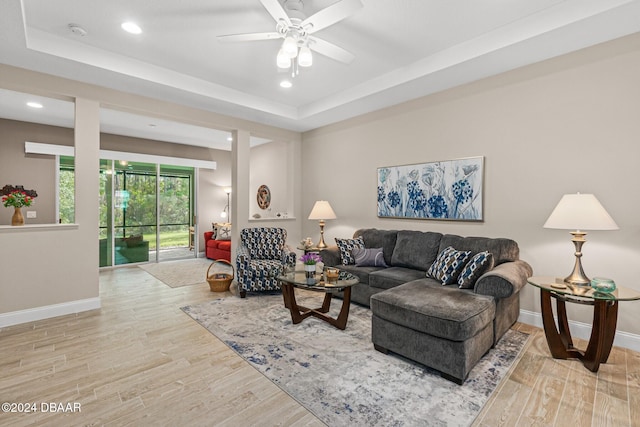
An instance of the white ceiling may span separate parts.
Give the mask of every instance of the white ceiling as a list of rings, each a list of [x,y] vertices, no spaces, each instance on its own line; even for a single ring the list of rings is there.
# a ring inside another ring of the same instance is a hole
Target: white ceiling
[[[348,65],[315,53],[312,68],[301,68],[290,89],[282,89],[278,82],[289,75],[278,70],[274,61],[282,40],[224,43],[217,41],[218,35],[275,31],[275,22],[259,0],[3,0],[0,4],[0,62],[298,131],[304,131],[566,53],[598,43],[640,31],[640,0],[362,0],[363,7],[341,21],[314,34],[355,54],[355,59]],[[332,4],[337,0],[304,0],[304,12],[308,16]],[[123,32],[119,25],[126,20],[134,20],[143,28],[143,34],[136,36]],[[88,32],[84,37],[69,31],[70,23],[78,24]],[[116,114],[107,126],[115,126],[126,119]],[[138,118],[140,128],[149,127],[149,119]],[[119,133],[127,132],[120,123]]]

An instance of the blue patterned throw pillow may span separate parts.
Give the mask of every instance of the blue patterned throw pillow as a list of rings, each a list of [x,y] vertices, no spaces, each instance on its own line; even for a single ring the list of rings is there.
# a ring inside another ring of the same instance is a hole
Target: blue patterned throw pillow
[[[351,239],[335,238],[336,243],[340,251],[341,261],[342,265],[351,265],[355,264],[355,260],[352,254],[352,250],[355,248],[364,248],[364,242],[361,236],[357,238]]]
[[[471,252],[469,251],[459,251],[449,246],[442,251],[438,256],[427,272],[427,277],[430,277],[440,281],[443,285],[447,285],[455,283],[470,256]]]
[[[465,266],[459,276],[457,282],[460,289],[472,289],[474,286],[476,281],[480,276],[493,267],[494,260],[492,254],[487,251],[483,251],[473,256]]]

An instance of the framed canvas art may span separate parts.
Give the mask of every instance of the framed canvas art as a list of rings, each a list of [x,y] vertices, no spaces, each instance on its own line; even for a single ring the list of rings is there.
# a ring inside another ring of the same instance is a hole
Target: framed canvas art
[[[378,217],[472,221],[483,221],[483,169],[484,157],[472,157],[462,159],[398,166],[382,167],[377,169],[377,205]]]

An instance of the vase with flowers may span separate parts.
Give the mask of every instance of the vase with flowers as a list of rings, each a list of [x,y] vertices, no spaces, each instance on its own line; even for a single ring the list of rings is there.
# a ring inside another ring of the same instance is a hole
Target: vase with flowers
[[[314,277],[316,269],[316,263],[323,261],[319,254],[311,252],[305,254],[300,257],[300,261],[304,264],[304,268],[306,277],[309,278]]]
[[[2,202],[5,207],[14,207],[14,213],[12,217],[12,225],[17,226],[24,225],[24,217],[21,210],[22,206],[31,206],[33,199],[38,195],[32,190],[26,190],[21,186],[18,187],[6,186],[2,190]]]

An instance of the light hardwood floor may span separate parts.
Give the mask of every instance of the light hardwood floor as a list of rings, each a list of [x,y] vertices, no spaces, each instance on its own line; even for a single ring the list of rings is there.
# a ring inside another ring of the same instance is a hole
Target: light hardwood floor
[[[37,413],[0,413],[0,426],[73,426],[77,425],[134,426],[323,426],[317,418],[249,365],[224,344],[183,313],[179,307],[231,294],[215,294],[210,292],[207,284],[171,289],[137,267],[100,272],[102,309],[94,311],[0,329],[0,402],[36,403]],[[532,335],[519,360],[475,421],[474,426],[640,426],[640,353],[616,347],[597,375],[587,371],[578,361],[558,361],[550,357],[542,330],[517,323],[514,327]],[[52,403],[80,403],[81,413],[42,412],[43,403],[50,408]]]

